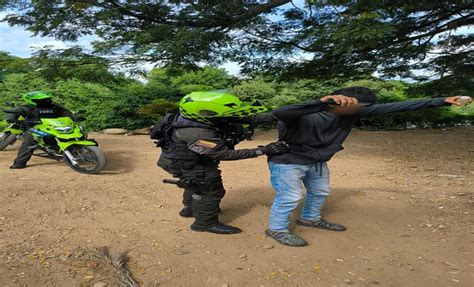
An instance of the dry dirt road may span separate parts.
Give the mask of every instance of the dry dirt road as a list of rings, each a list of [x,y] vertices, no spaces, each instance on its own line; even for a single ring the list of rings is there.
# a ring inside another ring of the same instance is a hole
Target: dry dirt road
[[[302,248],[283,247],[264,235],[273,195],[269,182],[265,157],[221,164],[227,193],[222,205],[221,221],[243,228],[244,232],[238,235],[224,236],[189,231],[192,220],[179,217],[181,192],[173,186],[160,183],[169,176],[155,166],[158,151],[146,136],[96,136],[109,160],[108,168],[103,174],[91,176],[74,173],[65,164],[34,157],[26,170],[9,170],[8,166],[16,153],[16,147],[0,152],[0,286],[113,286],[112,273],[103,262],[88,257],[89,248],[108,246],[112,252],[129,251],[129,267],[135,279],[143,286],[448,286],[474,286],[473,225],[474,129],[450,129],[444,130],[364,132],[356,130],[345,143],[346,148],[330,161],[332,193],[324,210],[325,218],[348,226],[347,232],[337,233],[296,226],[295,231],[309,242],[309,246]],[[273,132],[259,132],[254,141],[242,143],[239,147],[252,147],[276,138]]]

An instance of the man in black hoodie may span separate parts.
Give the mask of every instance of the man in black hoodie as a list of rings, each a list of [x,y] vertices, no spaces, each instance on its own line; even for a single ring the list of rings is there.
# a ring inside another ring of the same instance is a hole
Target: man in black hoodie
[[[303,197],[301,187],[302,183],[307,190],[300,218],[296,223],[300,225],[336,231],[343,231],[347,229],[342,225],[329,222],[321,218],[320,210],[330,192],[329,181],[329,171],[326,164],[334,154],[343,149],[342,145],[355,124],[360,118],[372,115],[415,110],[432,107],[437,107],[449,105],[461,105],[460,97],[436,98],[381,104],[376,104],[376,97],[373,91],[364,87],[350,87],[335,91],[331,95],[305,103],[286,106],[274,111],[273,115],[279,119],[278,127],[279,141],[285,141],[289,146],[289,151],[281,154],[269,155],[269,164],[272,185],[275,190],[275,198],[270,212],[269,227],[266,234],[282,244],[290,246],[303,246],[307,244],[305,240],[289,231],[290,215]],[[469,103],[473,102],[471,98],[467,97]]]

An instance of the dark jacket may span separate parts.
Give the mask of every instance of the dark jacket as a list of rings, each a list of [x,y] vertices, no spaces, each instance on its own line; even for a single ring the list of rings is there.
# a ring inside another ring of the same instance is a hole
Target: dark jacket
[[[216,177],[220,175],[218,168],[220,160],[237,160],[255,157],[259,155],[258,149],[246,149],[234,150],[234,146],[239,142],[240,135],[234,138],[225,134],[228,127],[218,128],[213,125],[200,124],[180,116],[173,123],[174,127],[171,133],[171,142],[162,147],[162,151],[157,165],[176,177],[191,179],[202,177]],[[272,122],[278,121],[271,113],[258,114],[239,120],[240,124],[254,124]]]
[[[437,107],[446,105],[443,98],[435,98],[373,105],[365,108],[362,112],[354,116],[339,117],[328,111],[328,105],[319,100],[315,100],[305,103],[286,106],[273,111],[274,116],[279,119],[278,126],[279,140],[287,142],[290,147],[290,151],[286,153],[270,156],[269,161],[285,164],[310,164],[318,162],[330,160],[334,154],[343,149],[342,145],[352,129],[354,125],[360,118],[372,115],[406,111],[411,111],[431,107]]]
[[[76,116],[68,110],[58,105],[53,104],[47,107],[39,107],[28,105],[22,105],[10,110],[7,114],[6,121],[12,122],[16,120],[21,116],[25,119],[26,123],[31,125],[33,122],[38,121],[42,118],[70,117],[74,120],[76,120]]]
[[[209,128],[190,127],[188,128],[179,128],[174,131],[174,136],[180,141],[187,144],[188,146],[200,140],[215,143],[215,147],[207,151],[204,156],[215,161],[222,161],[220,160],[229,161],[250,158],[258,156],[257,149],[244,149],[234,150],[233,148],[236,143],[229,144],[226,140],[224,134],[219,129]],[[273,122],[277,121],[276,117],[274,117],[272,113],[259,113],[239,120],[239,123],[244,124],[257,124]],[[184,122],[189,120],[180,116],[177,122]]]

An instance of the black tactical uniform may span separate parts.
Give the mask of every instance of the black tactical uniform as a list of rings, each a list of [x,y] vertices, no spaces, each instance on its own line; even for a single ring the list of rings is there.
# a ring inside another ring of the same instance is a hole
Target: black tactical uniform
[[[23,138],[22,143],[13,164],[10,168],[24,168],[34,152],[34,141],[27,129],[33,126],[42,118],[70,117],[75,119],[75,116],[68,110],[60,106],[54,104],[49,100],[38,101],[37,106],[23,105],[10,110],[7,114],[7,122],[15,122],[21,115],[25,120],[26,129],[23,132]]]
[[[159,160],[158,165],[179,179],[181,183],[179,187],[184,188],[184,194],[183,205],[192,207],[192,211],[196,221],[191,227],[194,231],[211,231],[207,229],[218,223],[219,204],[225,193],[221,177],[221,172],[218,167],[220,160],[235,160],[251,158],[264,154],[272,154],[272,145],[261,148],[234,150],[234,146],[244,138],[242,126],[243,123],[256,124],[276,121],[272,113],[259,113],[240,120],[239,124],[231,124],[227,122],[220,124],[209,125],[196,122],[185,118],[178,114],[174,120],[170,143],[164,147]],[[214,232],[218,233],[228,233],[226,232]]]

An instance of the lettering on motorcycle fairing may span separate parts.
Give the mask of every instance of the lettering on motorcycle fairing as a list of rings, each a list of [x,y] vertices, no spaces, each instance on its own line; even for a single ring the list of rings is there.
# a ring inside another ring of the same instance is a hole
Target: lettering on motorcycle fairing
[[[40,109],[38,110],[39,114],[53,114],[54,112],[54,110],[52,109]]]
[[[44,137],[44,136],[48,136],[49,134],[45,132],[35,129],[31,129],[31,131],[30,129],[31,133]]]

